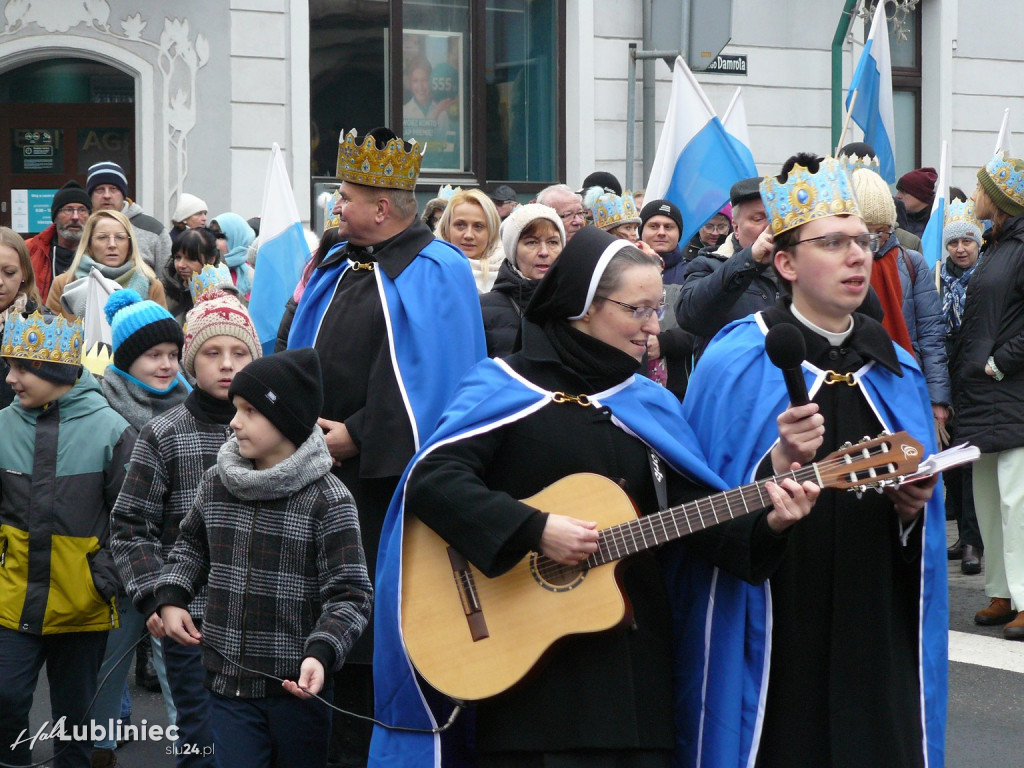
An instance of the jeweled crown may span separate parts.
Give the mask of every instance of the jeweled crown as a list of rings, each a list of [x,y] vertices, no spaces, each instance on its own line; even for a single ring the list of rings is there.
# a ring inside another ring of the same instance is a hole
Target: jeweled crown
[[[357,135],[353,128],[340,138],[338,151],[336,177],[360,185],[413,191],[415,187],[423,157],[415,140],[405,142],[399,137],[388,141],[383,150],[378,150],[373,136],[366,135],[361,145],[356,143]],[[410,146],[409,150],[404,149],[407,142]]]
[[[760,184],[760,193],[770,220],[771,233],[775,236],[817,219],[838,215],[861,215],[848,171],[835,158],[824,158],[820,163],[818,172],[813,174],[804,166],[796,164],[789,173],[786,182],[781,182],[774,176],[764,177]]]
[[[977,228],[981,230],[981,225],[975,214],[973,201],[969,199],[965,201],[954,200],[949,202],[946,207],[944,218],[944,228],[956,223],[962,222]]]
[[[1011,200],[1018,205],[1024,205],[1024,170],[1017,168],[1014,160],[1004,152],[995,155],[986,166],[985,170],[997,188]]]
[[[639,224],[641,220],[631,193],[627,191],[621,196],[610,193],[604,194],[599,197],[591,209],[594,225],[606,231],[623,224],[634,223]]]
[[[82,321],[79,317],[69,323],[62,315],[46,316],[37,311],[29,315],[11,313],[5,324],[0,355],[21,360],[54,363],[81,366],[84,338]]]
[[[194,305],[198,303],[203,295],[211,290],[218,289],[230,288],[234,285],[229,268],[226,264],[216,265],[205,265],[201,271],[193,274],[189,285]]]
[[[846,168],[848,173],[852,175],[855,170],[863,168],[873,171],[880,174],[880,163],[877,157],[873,157],[868,155],[862,156],[853,154],[849,155],[844,155],[839,158],[839,163]]]

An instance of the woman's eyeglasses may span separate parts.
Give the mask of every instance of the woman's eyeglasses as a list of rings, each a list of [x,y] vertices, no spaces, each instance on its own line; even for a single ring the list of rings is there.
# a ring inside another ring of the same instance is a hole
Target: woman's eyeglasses
[[[645,322],[650,319],[652,315],[656,316],[659,321],[664,317],[666,308],[664,302],[655,307],[645,306],[636,306],[604,296],[595,296],[595,298],[611,302],[631,311],[633,318],[638,321]]]
[[[101,242],[114,241],[118,243],[126,242],[130,237],[124,233],[96,233],[92,235],[92,241]]]

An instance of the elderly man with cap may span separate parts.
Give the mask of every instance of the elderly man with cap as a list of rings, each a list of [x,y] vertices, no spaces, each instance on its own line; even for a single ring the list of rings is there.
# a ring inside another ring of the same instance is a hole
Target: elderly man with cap
[[[477,288],[467,259],[453,246],[439,239],[418,219],[414,190],[422,158],[419,148],[382,126],[359,138],[354,130],[344,136],[339,148],[337,176],[342,180],[337,210],[346,240],[331,249],[310,277],[296,309],[288,340],[288,348],[314,347],[320,355],[326,390],[320,423],[336,465],[334,472],[352,492],[356,501],[369,574],[376,572],[376,555],[385,513],[408,461],[431,432],[456,384],[475,362],[487,356]],[[373,633],[367,630],[354,647],[336,681],[341,707],[371,716]],[[336,718],[331,757],[344,765],[365,763],[371,727],[346,716]]]
[[[760,178],[755,177],[735,182],[730,191],[730,200],[733,210],[734,231],[718,249],[703,253],[691,262],[675,310],[679,325],[697,336],[694,353],[698,358],[712,337],[728,323],[775,304],[781,294],[774,274],[770,268],[771,262],[772,236],[767,229],[768,220],[759,190]]]
[[[171,238],[163,224],[152,216],[147,215],[139,204],[128,197],[128,186],[126,173],[120,165],[111,161],[105,161],[89,166],[86,190],[91,199],[94,210],[114,210],[122,213],[128,218],[134,229],[143,260],[159,275],[163,274],[171,253]]]
[[[86,191],[77,181],[70,180],[54,195],[51,207],[51,225],[34,237],[26,241],[40,297],[45,303],[52,279],[69,268],[81,238],[85,224],[92,210],[92,202]]]
[[[652,248],[661,258],[664,265],[663,282],[667,284],[682,284],[688,264],[685,260],[683,250],[679,243],[683,225],[682,213],[675,204],[665,198],[646,202],[640,213],[640,239]]]
[[[562,221],[565,233],[566,244],[575,234],[587,224],[587,213],[583,206],[581,195],[575,192],[565,184],[556,184],[543,189],[537,194],[536,202],[554,209]]]
[[[500,184],[489,192],[488,196],[493,202],[498,212],[500,218],[503,222],[517,206],[516,191],[510,186],[506,184]]]
[[[896,198],[902,202],[906,209],[907,215],[907,222],[904,228],[919,237],[922,236],[929,219],[935,195],[935,186],[938,175],[936,169],[929,167],[923,167],[906,173],[898,180],[896,185],[897,191]]]

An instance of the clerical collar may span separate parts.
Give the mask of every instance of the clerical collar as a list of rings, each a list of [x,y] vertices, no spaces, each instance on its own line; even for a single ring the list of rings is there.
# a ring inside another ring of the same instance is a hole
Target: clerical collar
[[[795,304],[790,304],[790,310],[795,318],[801,323],[817,334],[823,337],[829,342],[830,346],[837,347],[843,346],[847,339],[852,335],[854,327],[854,319],[851,314],[849,325],[845,331],[837,333],[828,331],[814,324],[808,319],[796,308]]]

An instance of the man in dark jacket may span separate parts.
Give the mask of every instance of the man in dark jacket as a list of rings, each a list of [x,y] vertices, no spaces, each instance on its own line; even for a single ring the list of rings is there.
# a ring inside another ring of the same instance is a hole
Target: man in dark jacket
[[[646,202],[641,211],[640,239],[651,247],[661,258],[664,264],[663,275],[663,282],[667,284],[682,284],[688,264],[680,244],[683,222],[681,211],[675,204],[665,198]]]
[[[907,172],[898,180],[896,185],[897,191],[896,198],[901,201],[905,207],[907,215],[906,229],[918,237],[922,236],[928,221],[935,195],[935,186],[937,179],[937,172],[934,168],[924,167]]]
[[[734,233],[717,250],[704,252],[691,262],[675,310],[679,325],[696,336],[694,355],[698,358],[713,336],[728,323],[775,304],[781,294],[771,267],[772,239],[767,229],[768,221],[759,191],[760,177],[739,180],[730,190],[730,200],[733,209]]]
[[[83,233],[85,223],[91,213],[92,205],[90,197],[77,181],[70,180],[54,195],[51,207],[51,219],[53,224],[34,237],[26,241],[40,297],[45,303],[52,279],[69,268]]]

